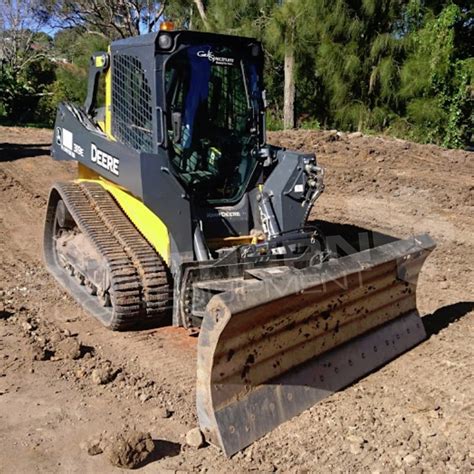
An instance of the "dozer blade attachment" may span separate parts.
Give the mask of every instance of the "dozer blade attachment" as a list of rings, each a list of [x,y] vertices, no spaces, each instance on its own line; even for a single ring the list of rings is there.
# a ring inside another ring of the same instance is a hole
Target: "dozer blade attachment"
[[[230,456],[292,417],[386,363],[422,341],[426,336],[422,322],[416,310],[416,285],[421,266],[435,245],[427,234],[405,240],[400,240],[301,270],[289,269],[286,273],[263,280],[257,284],[214,296],[208,304],[199,335],[197,377],[197,409],[201,428],[210,442],[221,447],[226,455]]]

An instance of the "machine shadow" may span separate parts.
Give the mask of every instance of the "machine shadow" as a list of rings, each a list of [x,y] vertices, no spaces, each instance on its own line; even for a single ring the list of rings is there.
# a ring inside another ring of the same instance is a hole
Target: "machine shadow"
[[[308,221],[309,226],[313,225],[318,228],[326,239],[330,248],[340,256],[347,255],[383,245],[398,240],[398,238],[381,232],[351,224],[344,224],[321,220]]]
[[[13,161],[24,158],[31,158],[44,155],[49,155],[49,151],[50,143],[25,144],[13,143],[0,143],[0,162],[8,162]]]
[[[171,326],[171,322],[167,320],[163,320],[158,322],[154,321],[143,321],[138,325],[134,327],[128,328],[126,332],[130,332],[131,333],[136,332],[140,332],[145,330],[149,330],[163,328]],[[170,314],[170,319],[171,317],[172,307],[169,308]]]
[[[439,308],[431,314],[424,316],[422,319],[428,338],[438,333],[452,323],[457,321],[471,312],[474,311],[474,301],[470,301],[468,302],[460,302]]]

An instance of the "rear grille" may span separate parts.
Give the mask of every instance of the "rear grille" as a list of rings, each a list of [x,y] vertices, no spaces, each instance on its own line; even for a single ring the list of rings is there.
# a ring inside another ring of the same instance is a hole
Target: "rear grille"
[[[113,58],[112,95],[112,133],[116,139],[138,151],[153,152],[153,122],[151,90],[139,60],[135,56],[117,54]]]

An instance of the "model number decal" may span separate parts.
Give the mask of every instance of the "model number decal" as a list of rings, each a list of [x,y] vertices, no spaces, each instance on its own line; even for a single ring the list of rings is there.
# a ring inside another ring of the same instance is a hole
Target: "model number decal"
[[[61,150],[76,160],[76,154],[82,157],[84,156],[84,149],[78,144],[74,142],[73,137],[73,133],[67,129],[60,127],[56,127],[56,143],[60,146]]]
[[[119,159],[114,157],[103,151],[99,149],[96,145],[92,143],[91,146],[91,161],[101,167],[118,176],[119,174]]]

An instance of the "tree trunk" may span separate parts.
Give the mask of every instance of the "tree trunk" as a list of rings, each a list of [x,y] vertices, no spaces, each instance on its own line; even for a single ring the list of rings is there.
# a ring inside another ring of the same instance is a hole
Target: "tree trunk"
[[[283,122],[284,129],[291,129],[295,127],[295,114],[294,110],[295,92],[295,62],[293,42],[288,40],[285,46],[284,67],[284,118]]]
[[[207,16],[204,5],[202,0],[194,0],[194,2],[196,5],[200,16],[203,22],[206,29],[207,30],[209,30],[209,23],[207,17]]]

